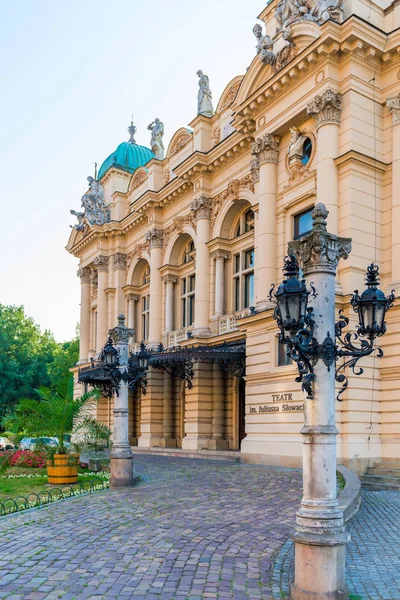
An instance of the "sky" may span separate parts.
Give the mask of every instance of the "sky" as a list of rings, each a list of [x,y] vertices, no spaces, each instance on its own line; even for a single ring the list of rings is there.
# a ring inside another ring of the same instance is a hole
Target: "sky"
[[[127,130],[132,115],[137,128],[136,142],[148,146],[150,139],[147,125],[157,116],[165,125],[165,147],[178,127],[187,125],[196,115],[198,80],[196,70],[201,69],[209,76],[215,107],[226,85],[234,76],[245,73],[255,55],[255,40],[252,30],[258,15],[266,5],[265,0],[203,0],[196,2],[185,0],[112,0],[14,0],[0,0],[0,119],[1,211],[2,223],[0,271],[0,304],[24,305],[26,314],[34,318],[41,328],[51,330],[58,342],[72,338],[79,318],[80,284],[76,275],[78,259],[68,254],[65,248],[74,219],[69,210],[80,210],[80,198],[86,190],[86,177],[94,173],[94,162],[100,164],[121,142],[130,139]]]

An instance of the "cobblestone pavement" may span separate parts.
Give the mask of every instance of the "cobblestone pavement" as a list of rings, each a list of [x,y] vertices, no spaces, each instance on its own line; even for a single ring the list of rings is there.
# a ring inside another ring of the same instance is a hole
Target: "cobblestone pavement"
[[[0,597],[10,600],[97,599],[109,598],[158,600],[243,599],[259,600],[272,598],[271,576],[275,557],[290,534],[301,493],[301,475],[300,471],[204,460],[135,456],[135,471],[142,474],[144,482],[135,488],[107,491],[68,500],[36,510],[0,519]]]
[[[400,600],[400,492],[394,491],[379,491],[373,492],[363,491],[361,508],[357,514],[349,523],[349,529],[352,539],[347,547],[346,564],[346,580],[354,600]],[[289,581],[293,573],[294,550],[292,541],[288,539],[282,547],[277,556],[271,577],[272,581],[273,597],[279,599],[287,596]]]

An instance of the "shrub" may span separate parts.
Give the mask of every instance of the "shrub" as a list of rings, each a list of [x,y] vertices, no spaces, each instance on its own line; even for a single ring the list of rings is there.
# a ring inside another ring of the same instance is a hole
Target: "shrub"
[[[16,451],[9,454],[8,462],[11,467],[14,466],[28,468],[42,468],[46,467],[46,456],[44,452],[40,451],[36,452],[31,450],[24,450],[20,449]]]

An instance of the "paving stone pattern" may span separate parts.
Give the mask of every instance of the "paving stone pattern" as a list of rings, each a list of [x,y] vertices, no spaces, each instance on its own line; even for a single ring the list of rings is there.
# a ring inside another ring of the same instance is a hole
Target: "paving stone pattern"
[[[301,474],[298,470],[280,469],[225,462],[178,458],[141,456],[135,458],[135,471],[142,474],[144,482],[135,488],[101,492],[65,501],[37,510],[0,519],[0,597],[10,600],[97,599],[115,598],[141,600],[191,600],[210,599],[259,600],[272,598],[272,574],[275,557],[290,535],[301,494]]]
[[[346,580],[353,598],[359,600],[400,600],[400,492],[394,491],[363,491],[361,508],[357,514],[349,523],[349,529],[352,539],[347,546],[346,563]],[[280,599],[287,596],[289,585],[289,580],[293,578],[294,560],[294,550],[292,542],[289,538],[281,548],[275,561],[272,576],[272,582],[273,598]]]

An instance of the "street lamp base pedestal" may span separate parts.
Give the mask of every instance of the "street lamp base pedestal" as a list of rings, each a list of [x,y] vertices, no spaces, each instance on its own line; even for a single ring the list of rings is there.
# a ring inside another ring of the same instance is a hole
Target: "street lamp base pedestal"
[[[110,488],[128,487],[134,485],[133,470],[133,457],[122,458],[112,457],[110,459]]]
[[[295,580],[290,586],[290,592],[289,596],[290,600],[348,600],[349,596],[347,586],[345,582],[345,544],[319,545],[300,543],[295,541]]]

